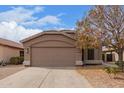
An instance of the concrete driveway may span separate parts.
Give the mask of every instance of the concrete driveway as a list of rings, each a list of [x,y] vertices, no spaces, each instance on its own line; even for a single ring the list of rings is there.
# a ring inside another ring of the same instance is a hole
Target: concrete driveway
[[[75,68],[70,67],[66,68],[46,68],[34,67],[30,67],[26,69],[25,69],[10,76],[8,76],[8,77],[1,80],[0,81],[0,87],[6,88],[4,87],[11,88],[45,88],[43,87],[48,88],[79,88],[92,87],[86,79],[75,71]]]

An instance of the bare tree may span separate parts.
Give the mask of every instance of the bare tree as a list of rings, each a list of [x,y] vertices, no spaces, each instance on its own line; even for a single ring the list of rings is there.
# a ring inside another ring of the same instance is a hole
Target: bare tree
[[[77,22],[77,26],[76,33],[77,31],[76,36],[77,41],[76,44],[77,42],[77,47],[81,48],[80,49],[95,48],[99,47],[99,44],[98,39],[96,35],[96,33],[94,33],[93,29],[90,28],[89,21],[88,22],[87,18],[84,20],[79,21]]]
[[[100,46],[99,43],[100,45],[99,40],[96,35],[96,33],[94,33],[93,28],[92,30],[89,24],[89,20],[88,22],[87,18],[84,20],[78,21],[77,23],[76,34],[76,38],[77,42],[76,43],[78,48],[80,48],[82,50],[82,54],[83,52],[84,49],[97,48]],[[83,53],[82,55],[82,59],[83,57]]]
[[[95,9],[91,10],[88,16],[88,20],[90,21],[90,25],[91,25],[94,30],[95,28],[95,32],[99,33],[99,34],[98,38],[102,40],[100,41],[104,44],[103,45],[110,49],[114,49],[117,53],[119,56],[119,61],[123,61],[123,57],[124,45],[124,11],[122,6],[96,6]]]

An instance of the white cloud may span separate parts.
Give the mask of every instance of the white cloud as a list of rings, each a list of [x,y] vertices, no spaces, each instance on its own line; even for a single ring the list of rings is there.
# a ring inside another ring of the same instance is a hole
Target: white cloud
[[[35,12],[39,12],[44,11],[44,7],[40,6],[36,6],[34,9]]]
[[[34,9],[27,9],[23,7],[14,7],[10,10],[3,12],[0,13],[0,21],[8,21],[6,22],[14,21],[19,23],[22,22],[33,20],[37,19],[37,18],[33,16],[33,14],[39,12],[43,11],[43,7],[37,6],[37,7],[32,8]]]
[[[48,23],[53,24],[60,24],[60,20],[61,21],[58,17],[54,16],[49,16],[51,15],[47,16],[46,16],[38,20],[39,23],[44,24]]]
[[[38,29],[27,29],[22,26],[19,25],[14,21],[10,22],[1,22],[0,25],[0,30],[1,28],[0,33],[0,37],[3,38],[18,42],[23,39],[35,34],[40,33],[38,32],[42,32],[42,30]]]
[[[61,21],[61,19],[59,17],[63,15],[63,13],[61,13],[55,16],[51,15],[47,15],[43,17],[41,17],[33,16],[37,13],[42,12],[44,11],[44,7],[40,6],[36,6],[32,8],[18,7],[11,7],[13,8],[4,12],[0,12],[0,22],[8,22],[15,21],[15,22],[24,26],[30,26],[34,25],[33,26],[35,25],[36,27],[39,26],[43,26],[47,24],[60,25]]]
[[[67,14],[63,13],[60,13],[56,16],[60,17]]]
[[[29,25],[43,26],[47,24],[60,25],[61,23],[61,19],[56,16],[55,16],[50,15],[43,17],[37,20],[35,20],[27,22],[21,23],[24,25],[30,26]]]
[[[40,32],[42,32],[42,30],[40,29],[27,29],[26,27],[30,28],[30,27],[34,28],[33,27],[37,28],[39,27],[41,28],[43,26],[47,26],[47,24],[48,24],[52,25],[51,24],[55,26],[59,26],[62,25],[60,17],[65,14],[61,13],[55,16],[51,15],[47,15],[43,17],[41,17],[33,16],[36,14],[44,11],[44,7],[40,6],[36,6],[34,7],[27,8],[25,7],[13,7],[9,10],[2,12],[0,12],[0,37],[3,38],[11,40],[18,42],[22,39],[23,39],[30,36]],[[61,28],[59,29],[63,29],[65,28]]]

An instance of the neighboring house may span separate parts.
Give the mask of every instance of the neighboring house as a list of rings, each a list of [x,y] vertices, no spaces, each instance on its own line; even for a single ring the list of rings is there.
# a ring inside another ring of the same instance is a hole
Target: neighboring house
[[[104,62],[113,62],[118,61],[118,54],[112,49],[103,48],[102,51],[103,51],[102,58]],[[123,52],[123,62],[124,60],[124,50]]]
[[[24,47],[24,63],[25,65],[36,66],[41,66],[45,67],[54,66],[75,66],[76,62],[84,60],[83,61],[83,63],[90,64],[101,64],[102,60],[102,50],[101,48],[97,49],[92,49],[84,50],[82,54],[81,51],[81,50],[77,48],[76,48],[75,31],[65,30],[58,31],[52,30],[54,31],[45,31],[30,37],[25,39],[21,41],[23,43]],[[82,56],[83,53],[83,58]]]
[[[23,55],[23,48],[22,44],[17,43],[12,41],[0,38],[0,63],[2,61],[9,62],[9,59],[12,57],[20,56]]]

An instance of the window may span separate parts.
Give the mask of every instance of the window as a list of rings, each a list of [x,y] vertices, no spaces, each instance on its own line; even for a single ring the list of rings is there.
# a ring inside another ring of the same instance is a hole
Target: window
[[[88,49],[88,60],[94,60],[94,49]]]
[[[22,49],[20,52],[20,57],[24,57],[24,51]]]

